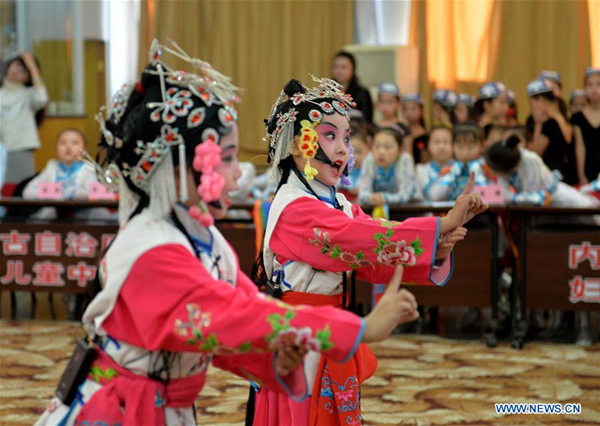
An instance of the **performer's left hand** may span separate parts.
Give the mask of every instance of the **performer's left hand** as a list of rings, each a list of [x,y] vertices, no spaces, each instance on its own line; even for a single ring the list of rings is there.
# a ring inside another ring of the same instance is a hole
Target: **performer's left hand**
[[[275,367],[276,371],[281,377],[285,377],[297,367],[302,361],[307,352],[306,349],[293,346],[287,346],[278,350],[275,362]]]
[[[436,260],[444,259],[450,254],[454,247],[457,242],[461,241],[465,238],[467,233],[467,229],[463,227],[459,227],[446,234],[442,235],[441,239],[437,246],[436,253]]]
[[[479,194],[475,194],[471,193],[474,187],[475,172],[471,172],[469,181],[464,191],[457,199],[454,206],[450,211],[447,216],[450,220],[453,226],[450,228],[452,229],[463,226],[475,216],[485,211],[490,207],[485,203],[484,203]]]

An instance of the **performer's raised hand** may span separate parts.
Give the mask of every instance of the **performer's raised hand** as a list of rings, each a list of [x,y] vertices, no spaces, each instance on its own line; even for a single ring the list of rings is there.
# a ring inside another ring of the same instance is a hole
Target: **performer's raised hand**
[[[277,351],[277,355],[275,361],[275,367],[276,371],[281,377],[285,377],[293,371],[302,361],[307,352],[306,349],[295,346],[287,346],[282,348]]]
[[[479,194],[475,194],[471,193],[474,187],[475,172],[471,172],[468,183],[463,192],[457,199],[454,206],[450,211],[447,216],[448,220],[447,225],[451,228],[444,231],[449,231],[464,225],[475,216],[485,211],[490,207],[485,203],[484,203]],[[444,233],[441,229],[440,233]]]
[[[376,305],[372,312],[365,318],[366,325],[363,340],[365,343],[383,340],[389,336],[398,325],[416,320],[419,316],[418,307],[415,297],[408,291],[400,288],[403,275],[403,266],[398,266],[394,274],[383,295]]]

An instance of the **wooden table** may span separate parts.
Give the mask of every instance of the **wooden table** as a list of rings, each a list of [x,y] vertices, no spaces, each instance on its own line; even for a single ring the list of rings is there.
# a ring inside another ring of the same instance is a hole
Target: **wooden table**
[[[600,215],[600,209],[562,208],[511,206],[507,208],[511,222],[520,220],[520,228],[518,245],[519,253],[519,265],[518,272],[515,276],[511,300],[512,340],[513,347],[522,348],[527,331],[527,322],[526,313],[528,309],[537,309],[583,311],[600,311],[600,227],[574,223],[551,226],[533,226],[532,219],[541,217],[550,218],[561,216],[582,216],[591,219],[591,215]],[[580,259],[586,252],[591,253]],[[593,254],[594,246],[598,252]]]

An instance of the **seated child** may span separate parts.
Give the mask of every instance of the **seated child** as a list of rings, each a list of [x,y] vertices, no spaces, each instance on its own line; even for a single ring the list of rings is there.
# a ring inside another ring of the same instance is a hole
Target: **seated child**
[[[339,183],[340,192],[344,193],[349,200],[353,201],[358,197],[359,180],[361,172],[361,167],[366,157],[370,152],[369,137],[361,128],[355,126],[351,126],[351,140],[354,156],[354,167],[349,173],[345,184],[341,182]]]
[[[574,188],[562,182],[560,174],[551,171],[538,154],[522,147],[520,138],[516,136],[510,136],[509,138],[488,148],[485,153],[485,159],[488,166],[499,176],[498,183],[505,188],[506,201],[514,204],[546,206],[591,208],[600,206],[600,201],[590,196],[585,195]],[[594,219],[598,222],[598,216]]]
[[[415,167],[412,156],[403,150],[402,141],[403,137],[402,130],[398,127],[376,129],[373,139],[373,148],[362,164],[359,186],[359,204],[374,206],[389,205],[396,205],[422,199],[416,183]]]
[[[470,176],[471,172],[475,172],[475,186],[484,186],[490,184],[490,177],[485,168],[481,156],[483,152],[483,133],[474,121],[456,125],[453,132],[453,149],[456,162],[451,168],[446,179],[454,181],[449,197],[449,201],[457,198],[465,188]]]
[[[417,180],[420,188],[426,200],[433,201],[444,201],[448,200],[455,179],[449,173],[454,163],[452,143],[453,135],[451,129],[445,126],[435,126],[430,131],[428,150],[432,161],[425,164],[419,164],[416,166]]]
[[[26,185],[23,191],[23,199],[39,199],[39,184],[44,183],[60,183],[62,188],[62,200],[88,200],[89,183],[98,182],[93,168],[80,159],[86,145],[86,137],[81,131],[74,129],[65,129],[58,135],[56,143],[57,160],[50,160],[42,171]],[[95,208],[78,211],[77,218],[89,218],[104,219],[109,218],[110,214],[106,209]],[[56,209],[47,206],[38,211],[33,217],[40,219],[51,219],[56,217]]]

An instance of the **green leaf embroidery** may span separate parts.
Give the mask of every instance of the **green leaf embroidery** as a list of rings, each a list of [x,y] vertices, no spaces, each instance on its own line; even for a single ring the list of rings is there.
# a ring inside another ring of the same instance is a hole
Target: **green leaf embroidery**
[[[364,252],[360,251],[356,254],[356,258],[360,260],[365,258]]]
[[[208,337],[205,342],[199,345],[199,349],[208,351],[212,351],[219,346],[217,337],[216,336],[214,332],[208,336]]]
[[[324,329],[317,331],[316,338],[320,341],[322,350],[326,351],[334,347],[335,346],[331,340],[330,341],[331,332],[329,326],[330,325],[326,325]]]
[[[296,315],[296,313],[294,311],[290,310],[288,310],[285,315],[285,319],[289,321],[293,319]]]
[[[352,269],[355,269],[359,267],[357,266],[359,265],[352,263],[348,266]]]
[[[373,235],[373,238],[378,241],[382,240],[384,237],[384,236],[382,233],[378,233]]]
[[[394,232],[395,231],[391,228],[388,228],[387,232],[386,233],[386,237],[388,237],[388,238],[392,236],[393,236]]]
[[[416,256],[420,256],[421,254],[425,252],[426,251],[422,248],[421,247],[421,242],[419,236],[417,236],[416,239],[411,242],[411,246],[414,250]]]
[[[201,331],[198,329],[194,329],[193,333],[195,338],[199,340],[201,340],[203,337]]]
[[[326,254],[328,251],[329,250],[325,247],[323,247],[322,249],[321,247],[321,252],[322,254]]]
[[[238,348],[241,353],[245,353],[250,351],[251,349],[251,345],[249,341],[247,341],[239,346],[239,348]]]
[[[336,244],[333,249],[334,252],[338,254],[341,254],[342,251],[340,247]]]
[[[333,251],[330,253],[330,257],[333,258],[338,258],[340,257],[340,253],[338,253],[334,251]]]

